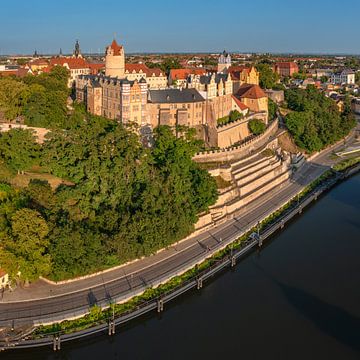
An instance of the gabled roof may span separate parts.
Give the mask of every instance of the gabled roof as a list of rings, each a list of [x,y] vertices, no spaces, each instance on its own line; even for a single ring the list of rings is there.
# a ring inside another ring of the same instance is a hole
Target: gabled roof
[[[50,66],[54,66],[57,65],[64,66],[66,63],[70,69],[80,69],[89,68],[89,63],[83,58],[63,57],[55,57],[57,58],[52,58],[50,61]]]
[[[240,109],[243,111],[247,109],[249,109],[246,105],[233,95],[232,94],[232,98]]]
[[[239,98],[243,98],[258,99],[262,98],[267,97],[267,96],[263,90],[257,85],[248,84],[245,84],[241,85],[236,95]]]

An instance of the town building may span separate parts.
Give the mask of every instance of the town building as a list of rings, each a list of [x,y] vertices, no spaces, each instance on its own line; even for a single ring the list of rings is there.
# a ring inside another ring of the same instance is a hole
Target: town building
[[[184,88],[187,87],[187,82],[190,75],[203,75],[207,74],[205,69],[197,68],[192,69],[188,68],[183,68],[181,69],[170,69],[168,81],[169,86],[174,86],[179,88],[182,87]]]
[[[294,62],[276,62],[274,66],[274,72],[278,73],[281,77],[292,77],[294,73],[298,73],[299,71],[298,65]]]
[[[355,84],[355,73],[353,70],[349,69],[344,69],[344,70],[337,72],[336,72],[331,75],[330,82],[335,85],[341,85],[345,84],[347,85],[351,85]]]
[[[91,70],[89,64],[85,59],[81,57],[77,57],[73,56],[74,57],[57,57],[51,58],[48,68],[42,70],[48,72],[55,66],[62,66],[68,69],[70,74],[68,80],[68,87],[73,87],[78,76],[81,75],[91,74]]]
[[[168,79],[165,73],[161,69],[157,68],[150,68],[143,64],[125,64],[125,77],[131,81],[145,79],[147,83],[149,89],[162,89],[167,88]]]

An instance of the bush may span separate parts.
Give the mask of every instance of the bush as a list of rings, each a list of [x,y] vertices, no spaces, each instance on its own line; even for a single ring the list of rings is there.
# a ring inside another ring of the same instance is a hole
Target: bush
[[[248,126],[251,133],[255,135],[259,135],[263,133],[265,131],[266,127],[265,123],[258,119],[253,119],[249,121]]]

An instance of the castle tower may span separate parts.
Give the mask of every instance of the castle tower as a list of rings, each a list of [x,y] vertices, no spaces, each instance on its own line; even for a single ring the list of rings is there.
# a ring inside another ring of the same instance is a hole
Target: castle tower
[[[105,68],[105,75],[112,77],[125,78],[125,57],[124,48],[117,44],[116,40],[114,39],[110,46],[106,47]]]
[[[231,67],[231,64],[232,62],[230,54],[228,54],[224,49],[224,52],[219,56],[218,63],[218,72],[226,72],[229,67]]]

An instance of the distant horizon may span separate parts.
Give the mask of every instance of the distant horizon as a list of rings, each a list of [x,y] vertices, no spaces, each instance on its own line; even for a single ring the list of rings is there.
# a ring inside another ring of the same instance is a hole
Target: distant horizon
[[[360,57],[360,53],[330,53],[322,52],[324,53],[308,52],[280,52],[272,51],[274,52],[250,51],[243,51],[231,50],[225,49],[228,53],[233,54],[247,55],[248,54],[254,55],[293,56],[328,56],[332,57],[337,56]],[[126,52],[125,48],[125,56],[144,55],[193,55],[202,54],[207,55],[216,54],[220,54],[224,49],[218,51],[156,51],[148,52],[140,51]],[[4,54],[0,53],[0,57],[14,57],[18,56],[27,57],[33,57],[34,52],[30,53],[14,53]],[[105,56],[105,51],[101,52],[91,52],[81,51],[82,55],[87,56],[95,55],[100,56]],[[39,56],[60,56],[59,52],[42,53],[36,49]],[[67,52],[62,51],[62,56],[68,56],[73,54],[73,51]]]
[[[79,1],[63,0],[61,4],[40,0],[25,1],[20,0],[16,3],[22,11],[14,11],[13,4],[6,2],[2,5],[2,14],[9,14],[0,22],[0,56],[8,55],[33,54],[36,48],[39,53],[50,54],[58,54],[60,48],[66,53],[70,53],[77,38],[84,53],[103,53],[106,45],[115,37],[119,43],[124,45],[126,53],[216,53],[226,49],[230,52],[288,54],[360,55],[360,48],[356,28],[358,21],[357,16],[360,12],[360,2],[356,0],[342,0],[341,11],[336,12],[339,6],[336,0],[303,0],[299,3],[291,3],[287,0],[228,0],[224,5],[215,0],[183,0],[179,2],[171,2],[164,0],[155,0],[151,2],[139,0],[136,4],[114,0],[103,0],[100,10],[96,0]],[[237,52],[229,49],[242,49]]]

